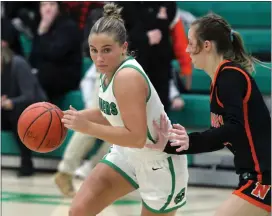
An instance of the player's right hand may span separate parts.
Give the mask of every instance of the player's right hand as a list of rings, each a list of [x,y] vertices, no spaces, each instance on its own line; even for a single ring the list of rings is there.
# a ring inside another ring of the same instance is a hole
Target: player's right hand
[[[176,149],[176,152],[180,152],[188,149],[189,147],[189,137],[187,133],[185,128],[179,124],[173,124],[173,128],[169,130],[170,134],[168,139],[172,141],[170,145],[174,147],[178,147],[176,146],[180,147]]]
[[[189,147],[189,137],[187,133],[185,128],[179,124],[173,124],[173,128],[169,130],[170,122],[166,115],[164,113],[161,117],[160,121],[160,125],[158,125],[154,120],[153,124],[158,136],[158,141],[154,144],[146,144],[145,147],[155,150],[160,151],[164,151],[166,145],[167,145],[169,139],[171,141],[170,145],[173,147],[178,147],[175,152],[180,152],[188,149]]]

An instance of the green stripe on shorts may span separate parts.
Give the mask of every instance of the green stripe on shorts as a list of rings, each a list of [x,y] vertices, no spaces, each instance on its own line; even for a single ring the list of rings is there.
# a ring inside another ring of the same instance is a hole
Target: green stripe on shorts
[[[174,211],[183,206],[186,204],[186,201],[185,201],[179,205],[172,208],[167,209],[162,211],[163,210],[157,210],[150,208],[142,199],[143,206],[148,210],[151,212],[156,213],[162,214],[163,213],[168,213],[172,211]]]
[[[121,175],[136,189],[140,188],[139,187],[139,185],[126,173],[120,168],[113,163],[105,159],[107,158],[105,156],[100,162],[108,165],[109,166]]]
[[[168,160],[169,168],[171,175],[172,181],[172,185],[171,192],[168,197],[166,202],[163,207],[159,210],[157,210],[153,209],[146,204],[142,199],[142,202],[144,207],[151,212],[156,213],[167,213],[175,210],[181,207],[186,204],[186,201],[185,201],[179,205],[168,209],[167,208],[173,198],[175,190],[176,180],[173,162],[172,157],[168,157],[167,160]]]
[[[160,211],[164,211],[170,203],[173,197],[175,190],[175,174],[174,167],[172,159],[172,157],[168,157],[167,160],[168,160],[169,168],[171,174],[172,180],[172,186],[171,193],[168,197],[167,201],[164,206],[160,209]]]

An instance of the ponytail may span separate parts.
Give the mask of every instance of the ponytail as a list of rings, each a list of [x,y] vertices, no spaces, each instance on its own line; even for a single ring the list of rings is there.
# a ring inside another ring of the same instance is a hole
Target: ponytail
[[[238,32],[231,30],[231,37],[233,49],[234,55],[232,61],[240,65],[246,70],[250,73],[254,73],[252,72],[255,71],[254,64],[254,58],[247,54],[245,50],[243,41],[241,36]]]
[[[255,58],[248,54],[247,53],[245,50],[243,41],[241,36],[238,32],[231,30],[231,38],[233,49],[234,55],[232,59],[231,60],[236,63],[240,65],[251,74],[254,72],[255,72],[255,68],[254,64],[257,63],[264,67],[271,69],[267,66],[261,61]]]

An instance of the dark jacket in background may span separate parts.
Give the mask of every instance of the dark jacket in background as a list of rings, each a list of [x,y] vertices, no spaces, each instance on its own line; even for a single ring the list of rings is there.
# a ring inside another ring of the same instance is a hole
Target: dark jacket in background
[[[65,1],[63,2],[62,3],[62,7],[64,12],[77,23],[78,27],[79,27],[82,40],[82,48],[83,56],[86,57],[90,58],[89,50],[88,37],[91,29],[95,22],[102,16],[103,16],[103,7],[104,3],[102,2],[98,2],[94,1],[90,2],[69,2]]]
[[[39,81],[46,92],[50,100],[60,97],[69,91],[74,90],[78,88],[81,76],[82,59],[80,34],[76,23],[71,19],[63,17],[58,17],[52,25],[48,32],[42,35],[35,35],[33,42],[31,54],[29,59],[32,67],[38,69],[38,74],[37,74]]]
[[[25,33],[30,33],[32,35],[36,30],[40,20],[40,16],[39,9],[40,2],[32,1],[6,1],[1,3],[3,6],[3,11],[4,17],[10,20],[16,19],[20,19],[22,23],[23,26],[19,25],[20,27],[17,26],[17,30],[22,31]],[[26,29],[24,28],[28,28],[27,32],[25,31]],[[27,35],[30,36],[29,34]]]
[[[10,63],[4,66],[3,71],[1,75],[1,95],[7,95],[8,98],[11,99],[14,105],[14,110],[19,112],[18,114],[24,110],[25,108],[33,103],[47,100],[47,97],[45,93],[42,89],[36,77],[31,72],[31,67],[22,56],[14,55]]]
[[[12,24],[10,20],[6,18],[1,18],[1,25],[2,29],[1,34],[1,40],[2,40],[8,43],[9,48],[15,53],[19,55],[23,55],[22,45],[21,44],[20,39],[20,35],[19,33]]]
[[[78,26],[82,32],[85,26],[87,18],[90,14],[93,9],[99,8],[103,8],[104,3],[103,2],[91,1],[80,2],[79,0],[78,2],[72,1],[74,2],[68,1],[64,1],[63,0],[62,5],[64,12],[78,24]]]
[[[131,51],[135,51],[136,59],[141,65],[147,73],[159,96],[167,112],[170,106],[169,95],[169,81],[171,78],[171,61],[173,58],[173,50],[171,42],[170,25],[176,14],[176,2],[115,2],[121,7],[123,7],[122,13],[122,17],[124,20],[128,35],[129,48]],[[147,32],[158,28],[162,34],[162,38],[159,44],[151,46],[150,47]],[[161,6],[167,8],[167,18],[166,20],[156,18]]]
[[[151,57],[155,55],[158,61],[168,62],[172,60],[173,55],[173,51],[171,41],[170,29],[170,25],[174,18],[176,13],[176,2],[117,2],[123,9],[122,14],[122,18],[124,19],[128,34],[130,49],[134,51],[138,51],[139,55],[137,55],[143,65],[147,64],[148,58],[144,58],[141,56]],[[153,30],[158,28],[162,33],[162,40],[158,45],[150,46],[147,34],[148,30]],[[159,11],[160,7],[167,7],[167,12],[168,18],[165,20],[156,18]]]

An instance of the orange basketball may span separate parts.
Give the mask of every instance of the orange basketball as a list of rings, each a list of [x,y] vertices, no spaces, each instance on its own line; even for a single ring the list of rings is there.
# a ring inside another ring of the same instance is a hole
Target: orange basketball
[[[63,114],[62,110],[56,106],[50,103],[46,102],[39,102],[31,105],[24,110],[20,116],[18,123],[18,134],[21,140],[25,146],[33,151],[41,153],[45,153],[50,152],[58,148],[63,142],[67,134],[67,130],[61,121]]]

